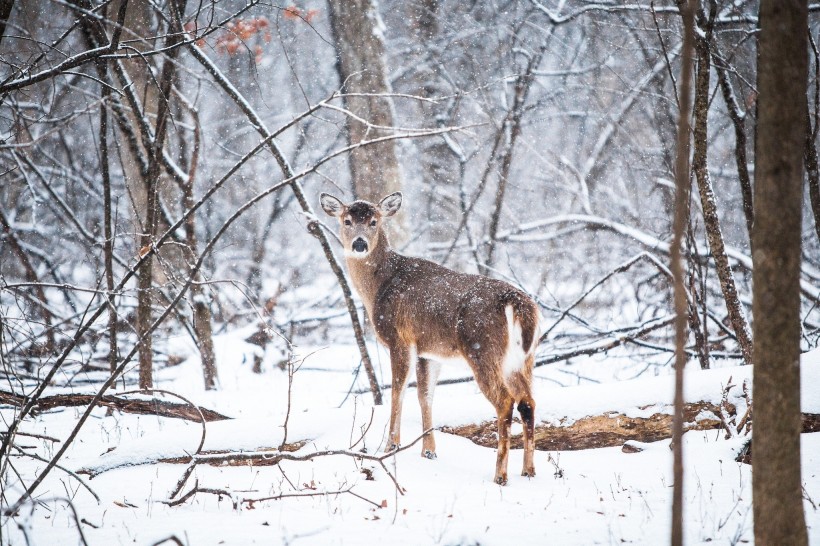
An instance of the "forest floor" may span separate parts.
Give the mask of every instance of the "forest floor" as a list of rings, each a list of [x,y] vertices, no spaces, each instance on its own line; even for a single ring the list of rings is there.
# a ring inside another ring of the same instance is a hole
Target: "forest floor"
[[[185,339],[172,339],[167,346],[179,364],[158,371],[156,387],[179,394],[214,412],[204,427],[200,421],[97,408],[59,464],[80,475],[99,500],[68,473],[55,469],[37,491],[36,502],[24,505],[14,517],[3,519],[1,544],[173,544],[316,544],[656,544],[668,542],[672,492],[672,456],[668,438],[674,378],[666,374],[619,380],[618,361],[611,362],[607,382],[579,381],[573,386],[558,386],[555,367],[537,368],[534,385],[539,427],[535,478],[520,477],[521,449],[511,451],[509,484],[503,487],[492,483],[495,455],[494,411],[472,382],[437,387],[434,411],[438,459],[420,458],[421,418],[413,387],[405,397],[402,437],[406,450],[382,458],[390,406],[373,406],[370,394],[350,394],[365,386],[364,373],[354,376],[358,363],[355,347],[301,348],[293,376],[277,364],[277,355],[246,342],[248,331],[238,331],[215,337],[221,389],[204,392],[198,359]],[[751,466],[736,461],[747,439],[742,433],[726,440],[720,412],[739,421],[745,412],[744,380],[751,386],[751,367],[731,367],[702,371],[693,366],[686,374],[687,429],[685,436],[685,543],[735,544],[752,542]],[[46,407],[23,427],[17,443],[24,451],[48,459],[73,428],[83,407]],[[804,496],[810,543],[820,545],[820,432],[802,435]],[[802,356],[802,406],[808,431],[820,407],[820,350]],[[11,459],[23,482],[29,484],[46,463],[27,456]],[[372,348],[379,375],[389,384],[389,363],[385,353]],[[93,394],[92,386],[49,390],[48,395]],[[586,371],[609,365],[605,358],[576,365]],[[6,503],[15,501],[21,492],[19,484],[4,491]],[[466,370],[445,367],[441,378],[465,376]],[[0,405],[0,417],[8,425],[15,409]],[[262,357],[262,373],[252,372],[254,358]],[[174,491],[189,468],[190,473],[178,491]],[[513,432],[520,436],[521,426],[515,422]]]

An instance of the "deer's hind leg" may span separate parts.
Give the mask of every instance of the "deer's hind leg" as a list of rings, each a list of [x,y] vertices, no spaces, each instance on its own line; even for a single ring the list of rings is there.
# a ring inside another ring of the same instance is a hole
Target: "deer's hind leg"
[[[466,308],[459,318],[458,326],[462,352],[472,369],[478,385],[484,395],[496,409],[498,442],[496,466],[494,481],[500,485],[507,484],[508,457],[510,446],[510,431],[517,390],[514,385],[509,385],[507,381],[509,370],[505,370],[506,350],[509,333],[498,339],[497,332],[506,332],[506,315],[497,313],[493,307],[476,307]]]
[[[494,366],[485,363],[482,368],[482,362],[478,361],[473,369],[486,371],[483,373],[475,373],[476,379],[479,387],[485,396],[495,407],[497,414],[497,426],[498,442],[496,466],[494,480],[498,485],[506,485],[508,476],[508,458],[510,446],[510,432],[515,400],[506,385],[500,371],[500,366]],[[495,372],[485,373],[491,370],[498,370]]]
[[[417,390],[419,402],[421,409],[423,431],[431,431],[423,437],[422,456],[431,459],[436,459],[436,448],[433,430],[432,408],[434,393],[441,366],[438,362],[422,358],[418,358],[416,365],[417,385]]]
[[[524,431],[523,435],[524,451],[524,459],[523,463],[522,476],[535,477],[534,460],[534,417],[535,403],[531,396],[519,401],[517,408],[521,417]]]
[[[506,388],[502,388],[503,392],[499,392],[494,403],[497,414],[498,442],[496,468],[494,482],[500,485],[506,485],[507,481],[508,458],[510,447],[510,432],[515,399],[506,390]]]
[[[523,440],[524,456],[522,472],[522,476],[535,477],[534,462],[534,447],[535,401],[532,395],[531,386],[532,367],[534,362],[534,355],[527,355],[523,369],[509,377],[507,381],[518,403],[517,408],[523,424]]]

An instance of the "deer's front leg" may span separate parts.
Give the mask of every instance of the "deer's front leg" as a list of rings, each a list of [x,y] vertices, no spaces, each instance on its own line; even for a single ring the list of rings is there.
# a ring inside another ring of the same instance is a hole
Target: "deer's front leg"
[[[390,426],[388,445],[388,452],[396,450],[400,447],[400,434],[402,403],[409,373],[409,372],[415,352],[412,347],[396,343],[389,347],[392,373],[392,384],[391,403]]]
[[[433,426],[432,409],[434,393],[439,374],[441,367],[440,363],[422,358],[418,358],[416,366],[417,374],[417,390],[419,402],[421,409],[423,431],[431,430],[423,439],[422,456],[431,459],[436,459],[436,454],[435,440],[432,430]]]

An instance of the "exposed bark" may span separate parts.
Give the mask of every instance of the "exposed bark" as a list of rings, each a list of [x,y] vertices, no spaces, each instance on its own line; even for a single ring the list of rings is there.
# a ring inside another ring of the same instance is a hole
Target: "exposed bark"
[[[695,37],[697,64],[693,113],[694,117],[692,166],[697,182],[701,203],[707,239],[716,266],[716,270],[732,327],[746,363],[752,364],[752,340],[745,314],[739,299],[734,277],[725,248],[717,207],[716,198],[713,191],[707,161],[708,131],[708,119],[711,61],[710,45],[716,8],[715,2],[711,1],[709,18],[702,14],[698,18],[702,32]]]
[[[648,417],[632,417],[616,412],[607,412],[600,415],[589,416],[574,420],[568,425],[550,425],[543,423],[538,424],[535,429],[536,449],[546,451],[571,451],[624,445],[624,452],[633,453],[643,450],[632,442],[655,442],[671,438],[673,416],[668,413],[656,413]],[[712,403],[701,401],[684,404],[683,412],[686,431],[697,430],[717,430],[725,427],[720,418],[721,408]],[[481,423],[456,426],[441,426],[440,431],[467,438],[479,445],[486,447],[496,447],[496,421],[486,421]],[[805,413],[801,416],[803,433],[820,432],[820,414]],[[511,447],[518,450],[522,448],[522,434],[511,435]],[[713,416],[703,418],[707,411]],[[728,409],[734,412],[735,408],[730,405]]]
[[[386,78],[385,49],[382,36],[383,26],[375,5],[371,0],[329,0],[328,4],[331,26],[337,51],[337,69],[347,95],[344,99],[347,109],[367,123],[347,117],[349,143],[353,144],[364,140],[389,134],[386,128],[393,127],[393,114],[390,99],[383,95],[391,91]],[[393,141],[356,149],[348,156],[355,198],[377,202],[383,196],[401,189],[399,166]],[[399,221],[396,230],[401,232]]]
[[[604,414],[589,416],[573,420],[571,424],[549,425],[545,423],[537,424],[535,430],[536,448],[545,451],[569,451],[619,446],[628,441],[653,442],[672,438],[673,416],[669,413],[656,413],[648,417],[630,417],[620,412],[605,412]],[[685,404],[683,408],[683,418],[686,430],[712,430],[721,428],[721,423],[718,417],[721,409],[713,403],[700,401]],[[477,444],[487,447],[495,447],[497,440],[495,436],[496,422],[488,421],[478,424],[473,424],[454,427],[442,426],[441,431],[468,438]],[[511,436],[511,448],[518,449],[522,448],[522,434]],[[697,417],[710,411],[714,417],[697,419]]]
[[[800,433],[801,429],[800,396],[800,281],[803,180],[803,154],[806,142],[806,90],[808,82],[807,2],[794,0],[762,0],[760,8],[760,31],[758,49],[758,124],[756,152],[753,270],[754,356],[754,420],[755,466],[753,474],[754,541],[761,545],[804,545],[808,542],[802,497]]]
[[[684,395],[683,391],[684,371],[687,360],[685,348],[688,336],[687,327],[689,306],[686,289],[682,249],[687,225],[689,221],[691,180],[689,159],[690,149],[689,133],[691,110],[692,61],[694,42],[694,13],[697,5],[696,0],[680,2],[684,28],[679,98],[679,118],[677,132],[675,175],[676,188],[675,197],[675,211],[673,223],[673,239],[670,250],[671,269],[674,285],[675,329],[676,337],[674,409],[672,426],[673,448],[673,490],[672,521],[670,543],[674,546],[681,546],[683,542],[683,461],[682,440],[684,429]],[[696,151],[698,134],[696,129],[695,135]]]

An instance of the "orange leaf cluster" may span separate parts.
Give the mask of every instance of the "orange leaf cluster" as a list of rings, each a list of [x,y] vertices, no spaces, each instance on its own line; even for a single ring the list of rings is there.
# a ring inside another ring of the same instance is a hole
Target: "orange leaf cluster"
[[[254,38],[261,37],[266,44],[271,41],[270,23],[266,17],[256,17],[245,19],[238,19],[227,24],[226,28],[227,32],[216,40],[216,47],[218,51],[233,55],[238,51],[244,42],[247,42]],[[261,45],[257,44],[254,48],[255,56],[257,64],[261,59],[263,50]]]
[[[306,10],[300,8],[295,5],[290,5],[283,10],[284,19],[293,20],[301,19],[310,22],[319,14],[319,9],[310,9]]]

